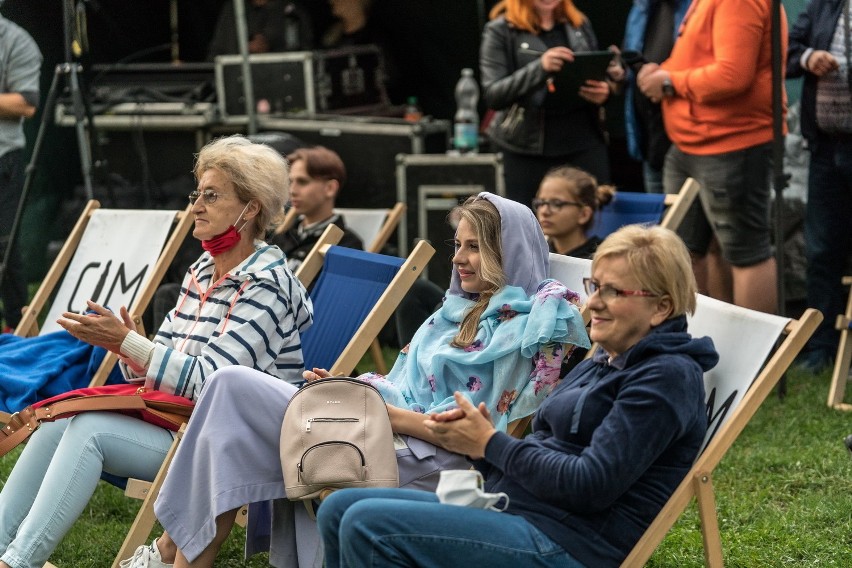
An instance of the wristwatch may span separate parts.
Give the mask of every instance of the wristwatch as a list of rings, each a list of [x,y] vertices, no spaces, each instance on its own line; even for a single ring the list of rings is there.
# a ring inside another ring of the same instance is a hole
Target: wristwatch
[[[663,97],[671,97],[675,96],[675,90],[672,83],[670,78],[665,78],[662,83],[662,91]]]

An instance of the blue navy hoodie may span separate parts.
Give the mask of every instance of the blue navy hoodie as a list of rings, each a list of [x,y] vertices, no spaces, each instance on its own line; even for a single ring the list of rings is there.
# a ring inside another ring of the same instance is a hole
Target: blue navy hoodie
[[[475,464],[485,474],[487,492],[506,492],[511,499],[507,512],[524,517],[583,564],[596,567],[619,566],[691,467],[705,435],[707,420],[704,400],[703,373],[717,364],[718,356],[710,338],[693,339],[688,333],[685,315],[665,321],[627,351],[610,362],[603,352],[575,367],[543,403],[533,419],[533,433],[521,441],[498,431],[488,442],[484,458]]]

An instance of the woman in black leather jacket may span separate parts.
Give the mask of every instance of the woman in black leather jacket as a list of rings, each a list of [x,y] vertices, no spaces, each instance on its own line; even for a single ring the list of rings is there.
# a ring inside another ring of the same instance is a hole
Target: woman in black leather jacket
[[[496,111],[488,131],[492,142],[504,155],[504,173],[507,197],[529,205],[541,179],[548,170],[558,165],[569,164],[591,172],[602,184],[610,181],[609,161],[603,124],[603,105],[609,97],[612,87],[608,81],[589,81],[579,90],[579,104],[565,106],[552,92],[552,76],[574,61],[574,53],[599,50],[597,41],[589,20],[568,0],[502,0],[491,10],[491,20],[484,29],[480,53],[480,74],[486,106]],[[621,67],[613,64],[610,68],[610,79],[620,80]]]

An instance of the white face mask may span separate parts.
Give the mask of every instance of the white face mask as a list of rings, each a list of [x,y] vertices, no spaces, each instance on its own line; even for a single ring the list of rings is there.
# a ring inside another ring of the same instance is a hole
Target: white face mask
[[[483,493],[484,481],[480,472],[476,470],[442,470],[440,474],[440,479],[436,491],[438,497],[441,503],[498,511],[503,511],[508,507],[509,497],[504,493]]]

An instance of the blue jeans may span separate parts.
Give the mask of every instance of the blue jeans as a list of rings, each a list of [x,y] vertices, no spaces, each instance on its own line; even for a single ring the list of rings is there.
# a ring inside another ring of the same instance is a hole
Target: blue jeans
[[[318,525],[323,543],[327,568],[356,567],[419,566],[423,567],[486,566],[490,568],[541,567],[584,568],[572,556],[521,516],[439,503],[435,493],[401,489],[349,489],[335,492],[323,502],[318,511]]]
[[[86,506],[96,487],[103,470],[117,476],[153,480],[173,440],[172,432],[129,416],[108,412],[89,412],[71,418],[43,424],[31,437],[0,493],[0,559],[14,568],[41,568]]]
[[[846,295],[841,280],[845,274],[852,247],[852,231],[849,226],[852,219],[852,135],[841,141],[820,135],[818,139],[812,146],[809,170],[808,195],[804,226],[807,264],[806,287],[808,306],[819,309],[824,314],[824,319],[810,340],[809,346],[811,351],[818,351],[832,359],[837,349],[839,334],[834,328],[836,316],[845,311]]]

